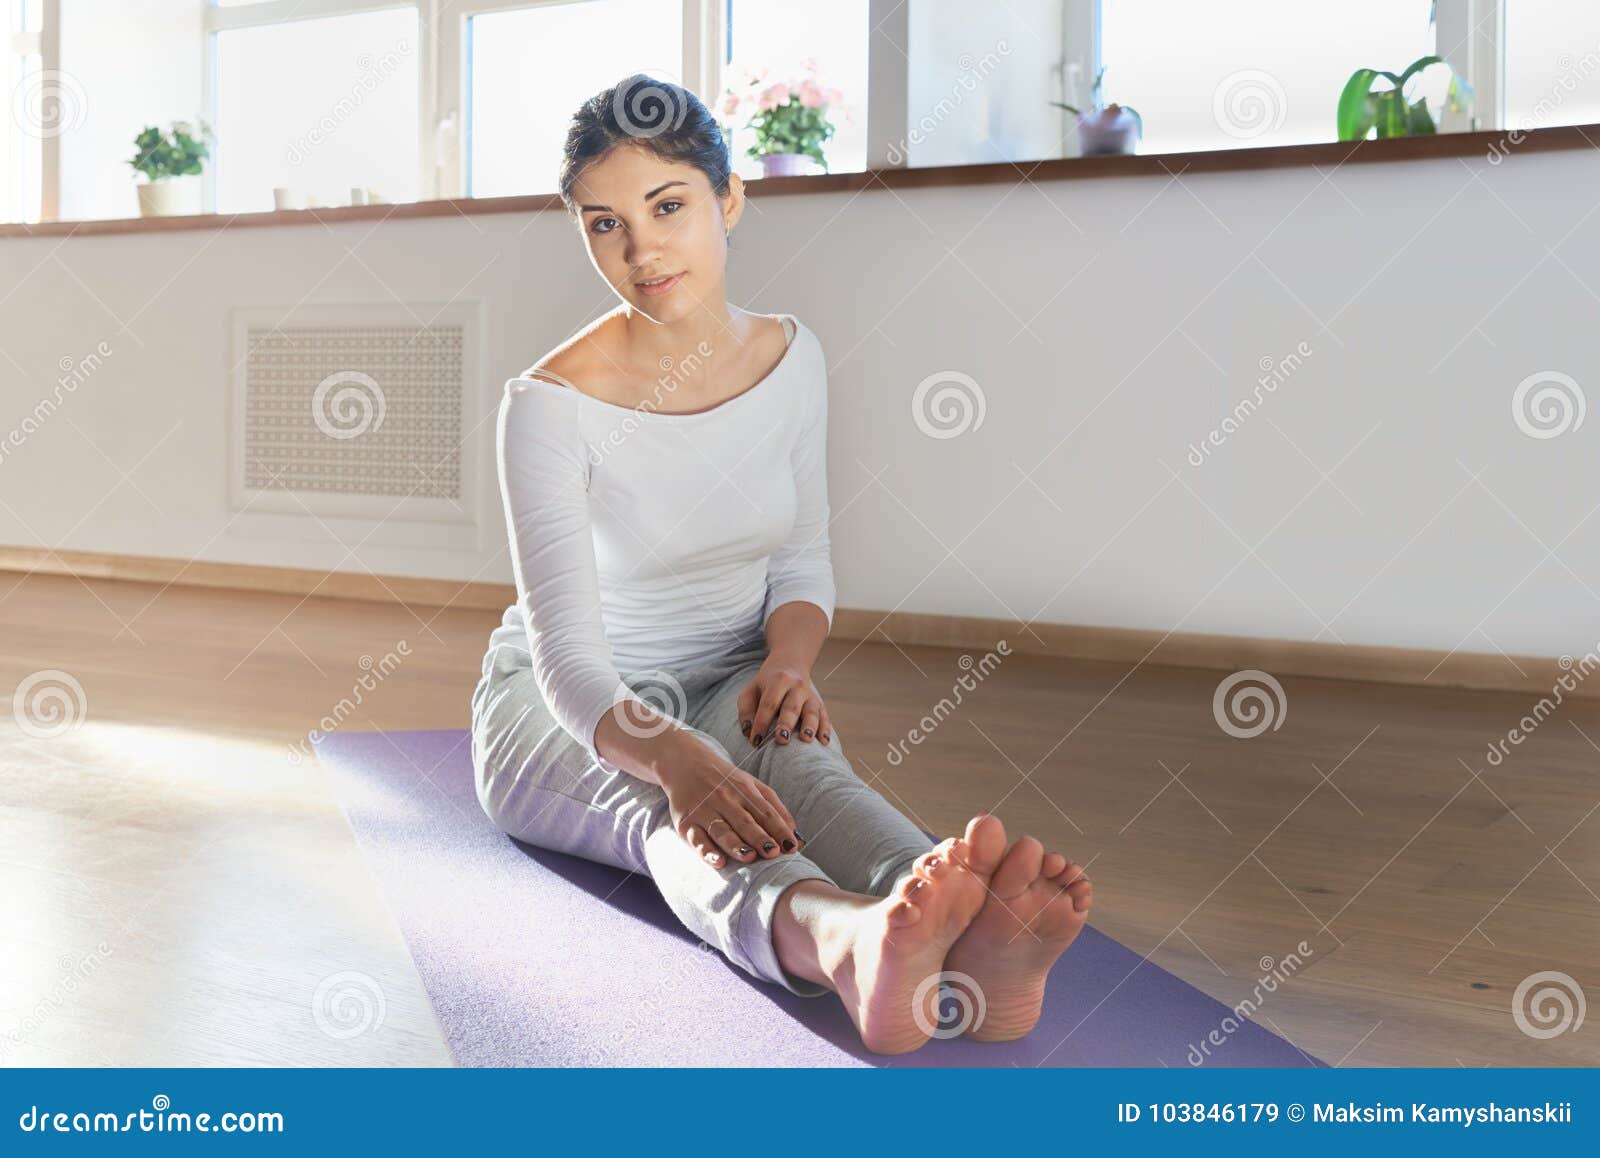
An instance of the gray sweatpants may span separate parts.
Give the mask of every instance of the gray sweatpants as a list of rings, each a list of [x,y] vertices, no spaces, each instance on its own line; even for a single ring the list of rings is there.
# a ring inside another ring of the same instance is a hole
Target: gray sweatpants
[[[522,625],[512,621],[495,630],[472,701],[472,749],[478,798],[491,821],[520,841],[649,875],[683,924],[747,972],[807,997],[829,992],[782,969],[771,938],[776,905],[782,891],[801,879],[829,880],[846,891],[884,897],[934,841],[858,776],[843,751],[836,725],[827,744],[793,738],[785,745],[770,740],[754,749],[740,731],[736,699],[768,653],[764,641],[701,665],[664,672],[623,673],[624,682],[731,762],[769,785],[786,805],[806,843],[803,852],[717,867],[706,862],[674,829],[662,788],[625,773],[607,774],[551,715],[534,680]]]

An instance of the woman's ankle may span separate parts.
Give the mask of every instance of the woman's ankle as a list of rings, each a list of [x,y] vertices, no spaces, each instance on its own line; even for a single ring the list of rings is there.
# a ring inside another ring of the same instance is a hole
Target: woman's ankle
[[[795,976],[835,990],[834,978],[840,966],[848,957],[853,944],[854,916],[863,909],[876,903],[875,899],[845,892],[828,881],[813,878],[795,882],[780,895],[774,912],[773,941],[774,949],[783,968]]]

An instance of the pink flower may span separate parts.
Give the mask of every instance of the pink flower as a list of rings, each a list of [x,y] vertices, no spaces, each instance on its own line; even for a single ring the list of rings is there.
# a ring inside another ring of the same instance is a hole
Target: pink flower
[[[803,69],[809,72],[814,72],[818,71],[818,65],[815,57],[808,57],[801,60],[800,64]]]
[[[779,83],[771,86],[762,92],[760,96],[758,106],[760,110],[767,111],[788,104],[790,95],[787,85]]]
[[[819,107],[825,103],[825,98],[821,88],[808,79],[799,86],[798,94],[800,102],[804,107],[813,108]]]
[[[737,94],[730,92],[725,95],[722,105],[721,110],[723,114],[729,116],[734,115],[738,111],[741,99]]]
[[[831,106],[842,106],[844,99],[844,95],[840,89],[836,87],[831,87],[826,90],[826,103]]]

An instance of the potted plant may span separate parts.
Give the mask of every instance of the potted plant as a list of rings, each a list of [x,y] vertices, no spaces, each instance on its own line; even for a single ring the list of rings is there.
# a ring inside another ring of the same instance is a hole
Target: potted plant
[[[1446,61],[1434,54],[1419,58],[1398,75],[1391,72],[1362,68],[1352,74],[1340,95],[1337,111],[1338,140],[1363,140],[1375,129],[1377,138],[1432,134],[1439,131],[1423,95],[1412,101],[1407,92],[1424,70],[1439,65],[1448,70],[1449,78],[1444,103],[1452,112],[1463,112],[1474,96],[1472,86]],[[1374,92],[1373,87],[1380,77],[1389,82],[1389,88]]]
[[[135,138],[136,154],[129,161],[130,166],[145,176],[146,181],[137,185],[141,216],[173,215],[184,211],[181,195],[184,190],[193,187],[193,183],[179,180],[201,174],[204,161],[210,156],[209,144],[213,139],[209,126],[202,119],[198,131],[187,121],[174,121],[165,133],[155,126],[148,126]]]
[[[1143,134],[1142,118],[1134,108],[1113,103],[1101,105],[1101,89],[1105,69],[1101,68],[1091,88],[1093,107],[1089,112],[1080,111],[1077,107],[1057,101],[1048,102],[1053,106],[1067,110],[1078,117],[1078,129],[1081,151],[1083,156],[1127,154],[1134,153]]]
[[[808,58],[801,62],[803,74],[763,86],[769,70],[764,66],[758,74],[745,70],[741,87],[724,89],[720,110],[725,119],[736,117],[743,109],[754,108],[754,113],[743,127],[754,130],[755,141],[744,154],[761,160],[764,177],[804,174],[810,160],[815,160],[825,172],[828,166],[822,147],[834,135],[835,127],[828,118],[831,109],[842,106],[842,91],[820,84],[816,60]],[[724,126],[731,142],[731,126]]]

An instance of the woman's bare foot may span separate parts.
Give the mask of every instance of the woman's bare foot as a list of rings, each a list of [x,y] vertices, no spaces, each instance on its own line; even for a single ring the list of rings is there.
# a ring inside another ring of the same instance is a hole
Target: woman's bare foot
[[[838,993],[868,1049],[879,1054],[901,1054],[922,1047],[937,1026],[937,982],[926,983],[943,971],[946,953],[983,906],[989,877],[1001,863],[1006,837],[999,818],[981,814],[970,821],[963,837],[947,839],[914,862],[912,870],[886,898],[869,898],[835,892],[830,898],[806,893],[811,881],[793,886],[801,894],[792,903],[792,918],[815,929],[815,959],[803,963],[798,953],[786,966],[809,974]],[[780,958],[786,956],[786,946],[779,944]],[[780,923],[780,940],[789,940]]]
[[[1010,1041],[1030,1033],[1040,1015],[1047,976],[1055,961],[1075,939],[1086,920],[1092,899],[1092,886],[1081,867],[1055,852],[1046,854],[1038,839],[1025,835],[1014,842],[991,877],[985,905],[947,953],[945,968],[970,975],[978,984],[986,1007],[984,1019],[967,1029],[966,1036],[983,1041]]]

